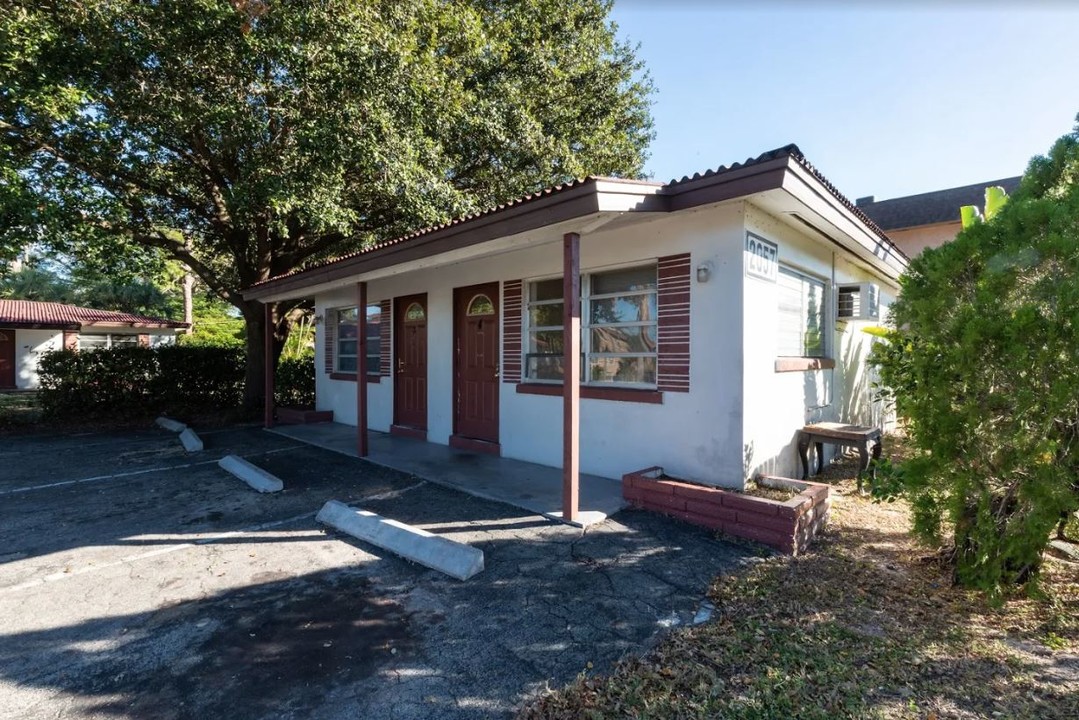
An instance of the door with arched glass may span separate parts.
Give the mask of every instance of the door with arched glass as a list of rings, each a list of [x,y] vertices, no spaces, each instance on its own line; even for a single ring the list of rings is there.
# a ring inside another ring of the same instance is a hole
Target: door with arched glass
[[[454,300],[455,327],[454,340],[455,346],[454,369],[455,373],[454,434],[459,438],[497,444],[499,440],[499,391],[500,343],[499,284],[495,282],[455,289]]]
[[[394,304],[395,363],[394,384],[394,431],[414,431],[422,438],[427,428],[427,298],[426,294],[395,298]]]

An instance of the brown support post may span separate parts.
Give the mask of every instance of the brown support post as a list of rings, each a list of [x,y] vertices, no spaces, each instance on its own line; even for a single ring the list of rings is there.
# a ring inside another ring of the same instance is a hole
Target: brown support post
[[[357,374],[356,378],[357,394],[357,452],[360,457],[366,457],[368,453],[368,414],[367,391],[367,322],[366,318],[367,296],[366,282],[357,282],[356,287],[356,293],[358,313],[357,322]]]
[[[265,323],[264,338],[264,427],[271,429],[274,425],[274,362],[273,358],[274,338],[273,305],[267,301],[264,305],[264,319]]]
[[[563,293],[564,309],[563,320],[564,348],[563,371],[563,519],[571,523],[577,520],[579,500],[579,410],[580,388],[580,327],[581,319],[580,296],[580,236],[576,233],[566,233],[563,238]]]

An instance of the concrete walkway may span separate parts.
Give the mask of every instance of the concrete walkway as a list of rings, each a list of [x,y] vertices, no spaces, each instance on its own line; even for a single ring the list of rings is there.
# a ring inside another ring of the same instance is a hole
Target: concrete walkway
[[[368,461],[463,491],[472,495],[512,505],[555,519],[562,520],[562,469],[495,456],[461,451],[443,445],[370,431]],[[585,527],[602,521],[625,507],[620,481],[590,475],[580,474],[580,511],[575,525]],[[320,424],[276,426],[271,432],[319,447],[356,457],[356,427],[335,423]]]

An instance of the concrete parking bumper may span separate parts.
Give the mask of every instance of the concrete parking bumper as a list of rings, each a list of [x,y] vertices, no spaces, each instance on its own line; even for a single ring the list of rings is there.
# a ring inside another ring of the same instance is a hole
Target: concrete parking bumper
[[[326,503],[317,515],[317,521],[364,541],[395,553],[407,559],[455,578],[464,582],[484,570],[484,556],[481,550],[381,516],[368,511],[354,509],[343,503],[332,500]]]
[[[218,462],[218,466],[240,479],[259,492],[267,493],[281,491],[284,483],[279,478],[236,455],[227,455]]]

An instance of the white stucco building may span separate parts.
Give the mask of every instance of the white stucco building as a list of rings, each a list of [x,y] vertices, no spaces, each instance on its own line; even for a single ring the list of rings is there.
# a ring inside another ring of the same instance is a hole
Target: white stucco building
[[[883,419],[872,393],[866,360],[873,338],[860,329],[877,323],[896,294],[906,258],[879,229],[806,161],[795,145],[737,164],[666,184],[590,177],[305,270],[259,283],[244,293],[265,303],[304,297],[314,298],[318,319],[317,410],[332,411],[334,421],[547,465],[616,478],[629,471],[657,464],[679,477],[719,486],[739,487],[756,472],[800,476],[795,435],[806,422],[833,420],[881,426]],[[580,333],[567,298],[580,285]],[[580,370],[579,398],[562,384]],[[566,359],[580,357],[578,369]]]
[[[148,346],[171,342],[177,329],[188,327],[185,323],[119,312],[100,310],[59,303],[0,299],[0,389],[36,389],[39,383],[38,360],[46,352],[63,349],[80,350],[137,345]]]

